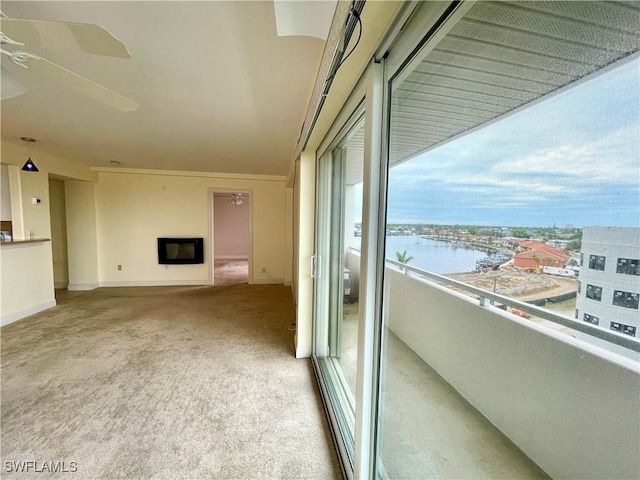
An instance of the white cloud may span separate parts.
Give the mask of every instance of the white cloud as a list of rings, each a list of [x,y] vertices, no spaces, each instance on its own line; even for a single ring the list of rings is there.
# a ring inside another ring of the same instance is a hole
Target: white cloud
[[[431,188],[443,186],[461,194],[477,195],[488,194],[526,197],[530,201],[554,195],[567,195],[585,193],[596,187],[604,185],[637,185],[640,179],[640,150],[638,124],[609,133],[604,137],[580,144],[566,144],[545,148],[519,156],[510,154],[508,158],[486,158],[486,153],[477,155],[484,157],[461,161],[460,152],[435,151],[420,159],[408,162],[391,170],[390,180],[393,184],[409,189]],[[503,150],[513,150],[510,145],[502,145]]]
[[[598,184],[607,183],[622,184],[637,183],[639,178],[640,148],[638,126],[634,125],[613,132],[602,138],[591,141],[581,145],[565,145],[539,150],[525,157],[505,160],[493,166],[492,172],[496,173],[547,177],[552,176],[564,177],[568,180],[586,184]]]

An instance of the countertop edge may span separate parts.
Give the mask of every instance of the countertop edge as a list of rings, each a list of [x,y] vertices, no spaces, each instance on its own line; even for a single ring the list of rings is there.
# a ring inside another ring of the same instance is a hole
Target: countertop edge
[[[49,238],[32,238],[34,239],[16,240],[6,241],[0,242],[0,246],[9,245],[24,244],[33,243],[37,243],[51,241],[51,239]]]

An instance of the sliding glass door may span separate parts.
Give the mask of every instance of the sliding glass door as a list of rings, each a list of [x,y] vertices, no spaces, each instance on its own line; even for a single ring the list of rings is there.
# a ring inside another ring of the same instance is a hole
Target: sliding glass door
[[[358,297],[358,279],[360,267],[359,235],[362,198],[362,178],[364,127],[363,109],[360,108],[335,141],[319,159],[317,170],[317,182],[316,253],[314,261],[315,293],[314,320],[314,360],[321,378],[321,384],[328,400],[334,426],[340,433],[343,452],[352,464],[354,452],[356,375],[357,371],[359,306]]]
[[[637,465],[637,418],[625,417],[623,405],[637,411],[637,376],[624,381],[630,360],[637,372],[637,303],[617,300],[638,297],[632,273],[615,266],[637,260],[639,134],[638,119],[639,6],[632,2],[497,2],[453,1],[449,2],[407,2],[358,85],[366,104],[348,118],[339,118],[318,154],[313,361],[347,477],[361,479],[611,477],[622,478]],[[611,233],[613,240],[607,254],[602,239]],[[606,447],[618,435],[630,440]],[[618,406],[602,415],[602,404]]]
[[[379,321],[381,335],[377,451],[379,478],[518,478],[581,477],[592,473],[587,466],[571,465],[566,459],[599,450],[597,439],[590,445],[584,432],[600,416],[597,407],[580,419],[571,406],[575,400],[558,359],[582,353],[562,344],[562,339],[586,339],[585,352],[595,345],[603,346],[602,356],[620,352],[619,339],[610,334],[611,344],[585,334],[597,311],[595,324],[616,325],[626,312],[607,305],[603,292],[616,275],[603,275],[606,249],[623,248],[625,235],[637,234],[638,205],[638,48],[638,5],[597,2],[463,2],[454,4],[439,18],[432,17],[430,32],[414,49],[395,53],[403,67],[388,74],[387,171],[381,190],[387,192],[384,220],[386,259],[379,267],[384,294]],[[602,264],[581,272],[599,289],[597,297],[578,292],[577,271],[581,225],[616,225],[583,229],[598,239]],[[580,404],[596,404],[598,386],[580,394]],[[557,431],[580,431],[580,446],[569,443]],[[610,398],[622,393],[637,398],[637,391],[620,382]],[[634,172],[633,180],[624,179],[619,172]],[[638,360],[637,352],[628,349],[625,356]],[[565,395],[542,393],[564,389]],[[578,380],[573,393],[583,388]],[[531,304],[547,308],[533,311]]]

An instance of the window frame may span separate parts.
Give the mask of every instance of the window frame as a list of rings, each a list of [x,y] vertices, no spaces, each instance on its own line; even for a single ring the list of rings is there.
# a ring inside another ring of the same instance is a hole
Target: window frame
[[[584,313],[583,316],[583,321],[595,325],[599,325],[599,317],[586,313]]]
[[[640,294],[636,292],[631,292],[620,290],[613,290],[612,305],[617,306],[624,308],[633,309],[638,310],[640,305]],[[631,298],[632,305],[628,307],[627,302]],[[621,302],[619,299],[617,304],[617,297],[621,297]]]
[[[350,391],[342,371],[329,354],[329,346],[331,342],[329,328],[332,313],[329,305],[335,292],[335,285],[331,285],[331,257],[336,233],[334,229],[336,220],[332,215],[334,211],[334,155],[341,155],[347,137],[360,122],[367,121],[365,100],[357,95],[365,93],[358,89],[355,96],[351,99],[353,108],[336,120],[337,125],[335,129],[330,129],[331,138],[321,144],[316,157],[316,234],[314,250],[316,269],[314,281],[314,306],[312,336],[312,362],[332,428],[338,452],[346,478],[353,478],[355,459],[355,431],[357,404],[355,397]]]
[[[602,297],[603,287],[591,284],[587,284],[585,291],[586,298],[596,301],[600,302],[602,301]],[[590,292],[595,292],[595,296],[590,296]]]
[[[640,276],[640,259],[635,259],[619,257],[618,256],[616,266],[616,273],[620,274],[636,276]],[[626,265],[622,265],[624,261]]]
[[[588,268],[592,270],[601,271],[605,271],[606,265],[606,256],[590,254],[589,259],[589,264]]]

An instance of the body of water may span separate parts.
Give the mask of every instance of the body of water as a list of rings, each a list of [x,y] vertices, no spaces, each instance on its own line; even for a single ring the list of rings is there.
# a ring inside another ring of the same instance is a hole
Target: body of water
[[[464,272],[475,269],[476,261],[487,256],[487,252],[448,242],[425,239],[415,235],[403,235],[399,236],[387,236],[386,257],[396,261],[396,251],[402,252],[407,251],[407,255],[415,257],[409,263],[409,265],[440,274]],[[354,237],[353,247],[360,248],[361,237]]]

